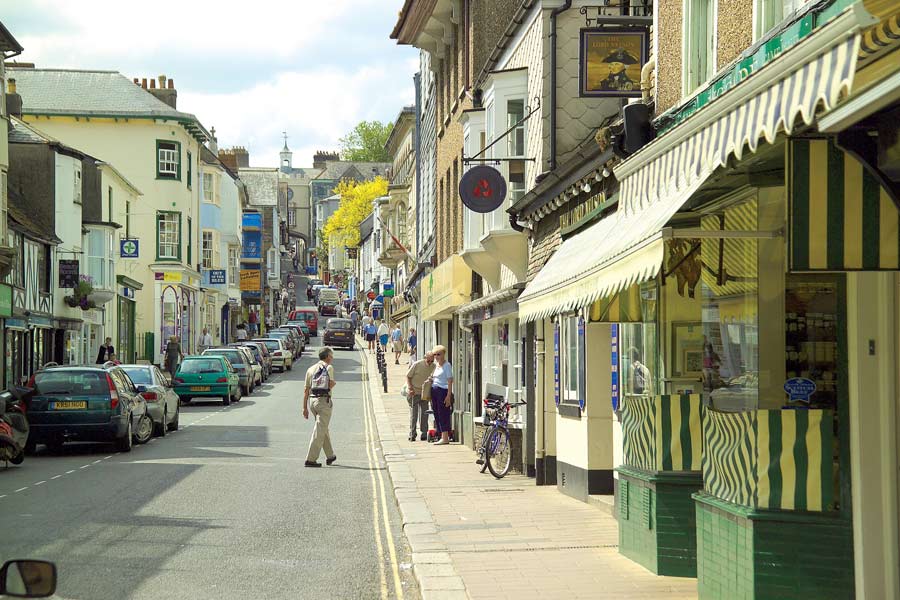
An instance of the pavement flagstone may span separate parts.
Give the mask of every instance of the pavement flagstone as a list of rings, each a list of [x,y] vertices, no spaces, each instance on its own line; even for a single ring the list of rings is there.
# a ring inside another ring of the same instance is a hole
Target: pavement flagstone
[[[422,441],[408,442],[408,405],[400,393],[407,366],[388,360],[388,392],[384,394],[374,355],[367,353],[370,390],[373,396],[377,426],[412,554],[413,566],[424,599],[538,598],[645,599],[693,599],[697,597],[696,579],[658,577],[618,553],[618,527],[608,508],[578,501],[558,492],[555,486],[535,486],[533,479],[513,473],[500,480],[479,472],[474,451],[463,445],[436,446]]]

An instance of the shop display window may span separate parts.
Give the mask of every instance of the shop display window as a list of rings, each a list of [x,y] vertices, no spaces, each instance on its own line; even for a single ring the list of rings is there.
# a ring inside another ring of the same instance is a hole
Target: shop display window
[[[663,393],[660,384],[659,338],[657,321],[659,289],[656,281],[650,281],[621,292],[618,299],[621,313],[626,314],[633,318],[635,322],[621,322],[619,329],[619,357],[620,383],[624,396],[648,396]]]

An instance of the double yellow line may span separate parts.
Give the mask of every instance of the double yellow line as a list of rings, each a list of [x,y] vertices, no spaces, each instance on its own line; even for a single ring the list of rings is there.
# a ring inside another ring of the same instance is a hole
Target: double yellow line
[[[380,462],[375,449],[377,440],[374,409],[368,376],[367,355],[363,350],[357,350],[361,359],[362,374],[363,402],[367,452],[372,491],[373,528],[376,541],[381,589],[381,597],[384,599],[391,598],[387,578],[381,532],[383,526],[387,544],[395,599],[403,600],[403,590],[399,572],[399,567],[388,510],[386,488]]]

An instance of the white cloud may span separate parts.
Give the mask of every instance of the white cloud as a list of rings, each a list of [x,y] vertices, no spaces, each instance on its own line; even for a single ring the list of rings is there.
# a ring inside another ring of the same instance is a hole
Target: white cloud
[[[364,66],[351,70],[322,70],[280,73],[271,81],[231,93],[218,94],[197,92],[179,92],[179,109],[195,113],[207,128],[215,126],[220,148],[235,145],[245,145],[250,152],[251,164],[255,166],[277,166],[282,143],[281,131],[287,131],[296,166],[310,166],[314,150],[337,150],[337,140],[362,119],[392,120],[402,107],[414,101],[411,73],[403,72],[407,61],[400,60],[395,63],[375,66]]]

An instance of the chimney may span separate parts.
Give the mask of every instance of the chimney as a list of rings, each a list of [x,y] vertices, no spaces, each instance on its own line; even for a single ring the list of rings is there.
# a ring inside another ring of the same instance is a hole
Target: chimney
[[[150,88],[148,91],[154,95],[158,99],[174,109],[177,109],[177,91],[174,86],[174,80],[168,78],[163,74],[158,76],[159,89],[156,88],[156,79],[150,79]]]
[[[208,143],[208,148],[214,155],[218,155],[218,151],[217,140],[215,133],[216,133],[215,127],[210,127],[210,139]]]
[[[249,152],[243,146],[238,146],[233,148],[238,168],[249,168]]]
[[[141,86],[143,89],[147,89],[147,78],[142,78],[141,82]]]
[[[21,118],[23,105],[22,97],[17,92],[16,81],[13,77],[8,80],[8,90],[6,93],[6,99],[7,111],[10,116]]]
[[[249,168],[249,154],[245,147],[235,146],[236,147],[218,150],[218,158],[226,167],[235,172],[240,168]]]
[[[327,161],[335,161],[339,160],[339,154],[336,152],[318,151],[314,154],[313,161],[313,169],[325,169]]]
[[[133,81],[135,85],[140,86],[140,83],[139,78],[135,78],[137,77],[133,78]]]
[[[226,149],[218,150],[218,157],[221,162],[231,171],[237,173],[237,165],[234,154],[230,150]]]

